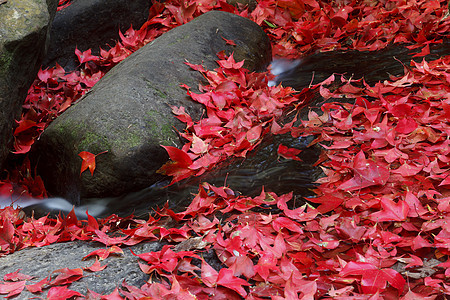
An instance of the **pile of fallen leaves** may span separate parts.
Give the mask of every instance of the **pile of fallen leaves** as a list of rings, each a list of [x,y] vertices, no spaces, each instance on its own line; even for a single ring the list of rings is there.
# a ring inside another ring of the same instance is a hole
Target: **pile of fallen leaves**
[[[232,157],[244,157],[259,144],[264,136],[269,132],[278,133],[282,130],[275,120],[282,117],[284,110],[293,104],[297,106],[303,104],[292,88],[274,87],[268,87],[265,74],[250,73],[242,68],[243,62],[236,63],[232,55],[217,62],[221,66],[214,71],[205,70],[201,65],[186,64],[203,74],[204,78],[208,80],[209,85],[201,87],[202,94],[195,94],[185,85],[192,100],[202,104],[206,107],[206,116],[194,123],[183,107],[172,107],[172,111],[180,121],[186,123],[186,131],[180,135],[188,141],[181,150],[171,146],[163,146],[169,154],[171,161],[165,164],[158,172],[173,177],[172,183],[193,176],[198,176],[220,163]]]
[[[266,134],[290,133],[295,137],[314,135],[324,151],[318,164],[325,176],[318,181],[317,197],[308,199],[315,204],[294,208],[288,203],[293,196],[261,192],[257,197],[236,196],[229,188],[202,184],[189,207],[178,214],[164,207],[147,220],[123,219],[113,215],[107,219],[79,221],[74,214],[56,219],[45,217],[40,219],[26,218],[17,210],[6,208],[0,211],[0,248],[3,255],[28,247],[78,239],[99,241],[108,248],[94,251],[84,258],[106,259],[111,253],[121,253],[121,247],[148,241],[164,240],[170,243],[160,251],[138,254],[140,270],[156,279],[139,288],[124,284],[107,297],[121,299],[119,293],[128,299],[178,297],[182,299],[311,299],[318,298],[351,299],[432,299],[450,292],[449,280],[450,198],[448,194],[450,151],[450,56],[406,66],[404,76],[370,86],[361,81],[335,76],[307,89],[317,91],[325,99],[335,98],[341,101],[323,104],[321,115],[311,111],[305,120],[283,124],[278,120],[283,113],[301,110],[308,99],[288,88],[267,86],[264,75],[250,73],[231,57],[221,57],[218,69],[211,71],[197,65],[190,66],[202,73],[209,82],[198,95],[188,91],[193,100],[205,104],[208,116],[194,123],[181,107],[173,107],[174,115],[187,124],[183,135],[188,142],[182,149],[165,146],[172,160],[160,169],[175,181],[202,174],[229,156],[244,156],[256,146]],[[331,4],[324,1],[260,1],[255,11],[236,10],[222,1],[170,1],[154,5],[148,22],[139,30],[129,30],[116,46],[98,56],[78,52],[81,70],[67,75],[60,67],[41,71],[31,90],[26,106],[28,111],[17,128],[18,151],[25,152],[46,125],[94,84],[110,67],[156,36],[211,9],[223,9],[248,17],[264,27],[271,36],[275,55],[294,57],[317,50],[347,49],[376,50],[390,43],[409,42],[412,48],[422,48],[420,55],[426,54],[430,43],[438,43],[449,31],[450,21],[441,19],[446,12],[447,3],[439,1],[336,1]],[[67,289],[67,285],[83,277],[83,269],[62,269],[36,283],[28,275],[15,272],[4,277],[0,292],[9,296],[19,294],[24,288],[37,293],[46,287],[49,298],[59,299],[80,296],[101,299],[100,295],[88,290],[86,295]],[[224,267],[214,270],[201,256],[205,251],[214,251]],[[23,187],[30,195],[34,182],[28,177]],[[100,271],[105,268],[96,260],[88,271]],[[283,149],[282,156],[294,158],[295,149]],[[176,221],[176,228],[164,227],[168,220]]]

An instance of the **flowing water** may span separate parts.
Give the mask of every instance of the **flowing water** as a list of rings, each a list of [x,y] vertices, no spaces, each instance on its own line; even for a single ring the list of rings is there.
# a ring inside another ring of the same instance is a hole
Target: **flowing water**
[[[260,194],[263,186],[266,192],[274,192],[279,195],[286,193],[293,192],[295,199],[298,204],[304,203],[303,197],[313,196],[311,190],[314,186],[313,182],[317,179],[320,174],[319,170],[312,166],[318,159],[319,152],[317,148],[311,148],[307,147],[312,138],[292,138],[289,134],[267,137],[259,147],[245,159],[235,159],[198,178],[193,178],[171,186],[167,186],[169,181],[160,182],[138,192],[131,193],[122,197],[105,199],[82,199],[88,208],[90,203],[98,205],[105,205],[106,209],[97,215],[104,216],[114,213],[124,216],[134,213],[135,216],[144,217],[156,206],[162,206],[168,201],[169,207],[175,211],[180,211],[189,205],[194,195],[198,192],[199,184],[207,182],[216,186],[227,186],[237,194],[254,197]],[[280,143],[286,146],[304,150],[298,155],[303,161],[288,160],[278,157],[277,150]]]
[[[294,138],[287,134],[266,137],[261,144],[244,159],[240,158],[233,159],[219,166],[215,169],[200,177],[196,177],[168,186],[170,180],[162,181],[140,191],[130,193],[121,197],[82,199],[83,206],[75,207],[75,212],[78,217],[83,219],[87,217],[85,213],[87,209],[90,215],[97,217],[105,217],[114,213],[124,217],[133,214],[137,217],[146,218],[157,206],[161,207],[168,203],[171,210],[181,211],[190,204],[195,194],[198,193],[199,186],[203,181],[216,186],[227,186],[237,194],[254,197],[260,194],[263,186],[266,192],[274,192],[279,195],[286,193],[293,192],[296,205],[300,205],[305,202],[304,198],[312,195],[311,189],[315,187],[313,183],[320,175],[319,169],[312,166],[317,160],[320,152],[318,148],[307,148],[313,138]],[[19,197],[15,204],[23,208],[28,215],[33,211],[36,217],[48,214],[57,216],[60,211],[66,214],[73,208],[72,204],[63,198],[35,199],[28,199]],[[290,147],[304,150],[298,155],[303,161],[290,160],[278,157],[277,149],[280,144]],[[9,205],[12,199],[0,199],[0,206]]]

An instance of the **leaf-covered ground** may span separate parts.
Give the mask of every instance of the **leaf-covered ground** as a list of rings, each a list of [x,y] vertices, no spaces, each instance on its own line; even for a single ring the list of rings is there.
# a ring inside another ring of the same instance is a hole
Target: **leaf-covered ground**
[[[187,124],[183,135],[188,142],[182,149],[165,146],[172,160],[159,171],[173,177],[173,181],[202,174],[229,156],[244,156],[256,146],[266,134],[291,133],[294,137],[313,135],[324,150],[318,163],[325,175],[318,182],[316,197],[308,200],[314,204],[296,208],[289,204],[292,196],[261,192],[257,197],[236,196],[229,188],[202,184],[189,207],[178,214],[164,207],[146,221],[114,216],[100,220],[79,221],[73,214],[58,218],[25,218],[19,210],[8,207],[0,210],[0,256],[25,248],[78,239],[97,241],[105,245],[84,259],[95,259],[90,271],[100,271],[105,267],[100,263],[112,253],[121,253],[121,247],[147,241],[164,240],[170,243],[158,252],[137,254],[142,272],[150,274],[151,280],[141,288],[124,284],[110,295],[99,295],[88,290],[84,295],[70,290],[70,283],[81,278],[86,270],[60,270],[39,282],[19,272],[6,275],[0,285],[0,294],[17,295],[25,288],[38,294],[43,288],[48,290],[48,299],[87,297],[91,299],[226,299],[442,299],[450,293],[450,227],[450,195],[448,191],[450,184],[450,56],[405,66],[405,75],[369,86],[362,80],[335,75],[323,82],[298,92],[281,86],[267,87],[267,74],[250,73],[231,57],[220,56],[217,70],[205,70],[202,66],[190,65],[209,79],[201,94],[194,94],[185,86],[188,94],[207,108],[207,117],[195,123],[182,107],[173,107],[174,115]],[[439,43],[449,35],[450,27],[446,1],[369,1],[260,1],[253,12],[235,8],[222,1],[174,1],[153,4],[148,21],[138,30],[128,30],[114,47],[95,56],[75,50],[81,64],[78,71],[67,73],[60,67],[40,71],[24,105],[25,111],[15,131],[16,153],[26,153],[47,125],[88,90],[112,67],[133,52],[163,33],[213,9],[229,11],[251,19],[262,26],[271,38],[275,57],[295,58],[315,52],[341,49],[378,50],[392,43],[405,43],[420,56],[428,53],[430,44]],[[45,198],[45,189],[39,176],[31,171],[26,160],[0,184],[0,194],[8,195],[15,193]],[[308,103],[311,92],[319,93],[324,99],[345,98],[344,103],[325,103],[320,114],[310,112],[307,120],[282,123],[280,117],[287,113],[294,115]],[[202,259],[202,253],[213,250],[225,267],[217,271]],[[280,145],[278,154],[285,159],[295,159],[299,152]],[[63,7],[71,1],[59,1]]]

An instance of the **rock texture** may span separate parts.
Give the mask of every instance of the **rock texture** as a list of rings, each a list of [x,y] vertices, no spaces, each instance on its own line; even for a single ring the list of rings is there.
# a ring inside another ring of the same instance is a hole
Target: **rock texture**
[[[259,26],[247,19],[225,12],[213,11],[203,15],[184,25],[172,30],[141,49],[116,66],[95,85],[92,90],[64,113],[49,126],[36,144],[35,150],[39,173],[43,178],[50,193],[55,196],[61,196],[77,203],[80,198],[115,196],[151,185],[162,178],[154,173],[169,158],[161,145],[181,146],[182,142],[174,129],[183,130],[183,124],[173,117],[170,105],[183,106],[194,119],[199,119],[204,112],[202,106],[189,100],[184,89],[179,86],[182,82],[195,89],[202,80],[202,76],[185,64],[186,60],[195,64],[203,63],[209,70],[217,67],[215,54],[223,50],[229,54],[233,52],[236,60],[246,59],[245,66],[251,70],[261,70],[271,61],[270,44],[268,38]],[[80,177],[81,158],[77,155],[84,150],[95,154],[105,151],[109,151],[97,157],[95,175],[86,172]],[[227,45],[223,38],[233,40],[238,46]]]
[[[27,282],[27,284],[32,284],[37,282],[52,273],[53,271],[65,268],[73,269],[89,267],[95,262],[95,257],[83,261],[82,258],[92,252],[98,249],[105,249],[104,245],[94,242],[87,242],[77,241],[71,242],[54,244],[39,248],[28,248],[0,258],[0,276],[2,279],[4,275],[21,269],[21,273],[36,277],[32,282]],[[137,254],[161,250],[161,244],[157,242],[150,242],[123,249],[124,254],[113,255],[101,262],[101,266],[107,264],[107,266],[104,270],[94,273],[87,271],[83,271],[83,278],[71,284],[70,289],[77,291],[86,296],[87,288],[95,292],[100,293],[109,294],[125,280],[128,284],[140,287],[144,285],[149,276],[141,271],[138,264],[138,258],[131,253],[130,248]],[[28,290],[24,289],[22,293],[19,295],[20,299],[29,299],[43,294],[32,294]],[[48,291],[44,291],[44,296],[47,292]]]
[[[54,66],[56,62],[68,71],[76,70],[79,62],[74,52],[77,47],[81,52],[92,48],[93,54],[98,55],[100,47],[105,49],[109,45],[113,46],[119,38],[119,30],[124,33],[132,26],[136,29],[140,28],[147,19],[151,2],[147,0],[135,0],[131,1],[115,0],[76,0],[70,5],[57,13],[51,27],[51,35],[49,51],[43,63],[44,67]]]
[[[13,127],[15,123],[14,120],[19,118],[23,102],[25,99],[29,88],[36,76],[47,49],[49,25],[54,17],[58,0],[9,0],[0,5],[0,168],[2,168],[4,162],[11,148]]]
[[[299,61],[291,62],[285,62],[285,72],[281,73],[277,78],[277,83],[281,82],[285,86],[290,86],[300,90],[308,86],[312,83],[318,83],[326,79],[334,73],[341,74],[345,74],[347,78],[359,79],[363,77],[367,83],[372,84],[389,79],[390,75],[398,76],[404,74],[404,66],[409,66],[411,59],[419,63],[422,59],[433,60],[450,53],[450,40],[445,39],[442,43],[430,45],[430,54],[424,57],[413,57],[414,51],[407,48],[403,45],[391,45],[384,49],[376,51],[356,51],[358,50],[320,52],[304,58]]]
[[[240,6],[246,7],[250,10],[248,11],[252,11],[256,8],[257,2],[256,0],[227,0],[227,4],[228,3],[232,5],[237,7]]]
[[[26,285],[34,284],[50,275],[53,280],[59,273],[54,271],[66,268],[73,269],[90,267],[95,261],[95,255],[82,261],[83,257],[96,250],[108,248],[98,242],[75,241],[71,242],[53,244],[39,248],[27,248],[0,258],[0,278],[7,274],[20,270],[20,273],[34,277],[31,281],[27,281]],[[65,286],[86,296],[88,290],[105,295],[112,293],[117,288],[121,288],[123,283],[140,288],[151,278],[141,270],[138,263],[140,259],[131,253],[139,254],[160,251],[166,243],[162,242],[142,242],[131,247],[121,246],[123,253],[114,254],[99,262],[102,266],[106,265],[105,269],[95,272],[83,270],[83,277]],[[202,258],[210,264],[217,271],[224,267],[212,249],[202,253]],[[46,298],[49,288],[44,288],[43,292],[33,294],[25,288],[15,299],[30,299],[34,297]],[[171,249],[176,252],[185,251],[185,247],[189,245],[189,240],[179,243]],[[192,264],[200,267],[200,260],[193,259]],[[159,280],[153,276],[152,280]]]

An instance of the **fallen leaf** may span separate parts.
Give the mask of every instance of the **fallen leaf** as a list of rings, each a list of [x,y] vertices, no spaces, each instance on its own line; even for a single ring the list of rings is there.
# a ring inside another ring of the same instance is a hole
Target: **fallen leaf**
[[[86,151],[83,151],[79,153],[79,156],[83,159],[82,164],[80,172],[80,176],[88,167],[90,171],[92,176],[96,167],[96,163],[95,160],[98,155],[105,153],[109,152],[108,151],[104,151],[99,153],[96,155]]]

